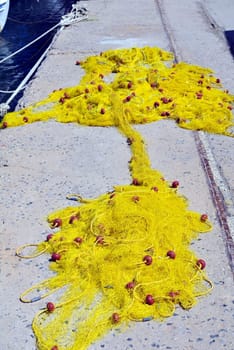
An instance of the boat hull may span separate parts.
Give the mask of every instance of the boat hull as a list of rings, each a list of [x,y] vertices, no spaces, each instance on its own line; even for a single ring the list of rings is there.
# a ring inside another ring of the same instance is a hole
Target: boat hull
[[[1,33],[6,23],[8,15],[9,7],[10,4],[10,0],[5,0],[7,1],[1,0],[0,3],[0,33]]]

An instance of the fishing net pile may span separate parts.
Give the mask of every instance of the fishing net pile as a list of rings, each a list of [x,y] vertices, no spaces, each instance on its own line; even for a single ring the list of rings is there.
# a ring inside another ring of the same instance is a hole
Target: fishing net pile
[[[114,327],[127,326],[131,321],[148,321],[154,319],[163,319],[172,315],[178,306],[189,310],[196,302],[198,297],[206,294],[213,288],[205,272],[206,261],[190,250],[190,244],[199,233],[209,231],[211,227],[206,214],[200,214],[189,210],[187,200],[178,193],[179,181],[167,182],[161,173],[152,169],[142,136],[130,125],[136,123],[145,123],[162,119],[175,119],[179,126],[230,135],[233,122],[232,110],[233,97],[227,91],[223,91],[219,79],[215,78],[210,70],[181,63],[173,64],[171,54],[160,49],[147,47],[140,49],[111,50],[77,63],[83,67],[86,73],[78,86],[55,91],[46,99],[23,110],[7,114],[2,122],[2,127],[13,126],[35,121],[53,118],[61,122],[75,122],[86,125],[109,126],[116,126],[125,137],[132,153],[129,165],[132,183],[120,186],[114,186],[112,192],[106,193],[95,199],[85,199],[78,195],[72,195],[67,197],[80,202],[77,207],[71,206],[52,213],[48,218],[51,230],[46,240],[38,245],[35,254],[47,254],[50,258],[50,268],[54,271],[55,275],[21,294],[21,300],[25,302],[34,302],[50,295],[50,298],[44,308],[34,317],[33,326],[39,350],[83,350]],[[53,299],[53,293],[59,289],[64,291],[59,299]],[[20,256],[24,256],[25,245],[16,252]]]
[[[71,88],[60,89],[50,94],[46,99],[27,108],[6,115],[0,126],[4,128],[52,118],[60,122],[75,122],[86,125],[103,126],[116,126],[116,120],[112,107],[112,94],[115,93],[123,103],[125,108],[131,110],[128,120],[129,123],[147,123],[163,119],[174,119],[180,127],[196,130],[204,130],[210,132],[231,135],[231,128],[233,124],[233,116],[232,112],[234,97],[227,90],[223,90],[220,79],[215,77],[211,70],[181,62],[177,64],[173,63],[173,55],[158,48],[145,47],[128,49],[106,51],[97,56],[92,56],[83,61],[77,61],[76,64],[82,66],[86,73],[81,80],[79,85]]]

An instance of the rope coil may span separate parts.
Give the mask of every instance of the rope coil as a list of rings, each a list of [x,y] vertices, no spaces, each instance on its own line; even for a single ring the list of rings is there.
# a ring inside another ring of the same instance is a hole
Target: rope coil
[[[87,8],[79,5],[78,1],[76,4],[72,4],[72,8],[71,12],[63,16],[61,22],[59,23],[63,26],[66,26],[79,21],[81,20],[88,19]]]

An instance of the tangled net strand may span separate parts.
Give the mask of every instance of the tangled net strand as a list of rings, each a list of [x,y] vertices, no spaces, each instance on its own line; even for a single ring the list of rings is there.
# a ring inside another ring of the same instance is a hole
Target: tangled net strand
[[[55,272],[54,276],[31,288],[20,295],[23,302],[34,302],[52,294],[59,289],[64,288],[62,297],[55,303],[49,302],[46,307],[35,316],[33,326],[39,350],[54,349],[83,350],[109,330],[122,324],[126,326],[131,321],[147,321],[172,316],[177,305],[189,310],[196,302],[198,297],[209,293],[213,286],[204,272],[205,261],[197,257],[189,248],[191,241],[195,239],[199,233],[210,231],[211,225],[205,216],[189,210],[186,199],[178,194],[177,185],[169,184],[158,171],[152,169],[142,136],[130,125],[136,123],[144,123],[167,118],[176,120],[179,126],[191,129],[201,129],[231,136],[229,129],[233,124],[231,108],[233,97],[226,91],[222,91],[219,80],[214,78],[210,70],[181,63],[174,65],[168,64],[173,58],[171,54],[159,49],[149,47],[141,49],[110,50],[98,56],[90,57],[80,64],[85,68],[86,73],[78,86],[55,91],[45,100],[23,110],[7,114],[2,123],[2,127],[17,125],[38,120],[46,120],[53,117],[62,122],[76,122],[87,125],[116,126],[126,138],[132,154],[129,166],[133,182],[129,185],[115,186],[112,192],[106,193],[95,199],[89,200],[77,195],[71,195],[67,197],[80,202],[79,206],[74,206],[59,210],[48,217],[51,228],[56,230],[47,236],[47,240],[38,245],[35,255],[46,253],[51,257],[50,268]],[[20,256],[25,256],[22,251],[27,247],[23,246],[16,252]]]

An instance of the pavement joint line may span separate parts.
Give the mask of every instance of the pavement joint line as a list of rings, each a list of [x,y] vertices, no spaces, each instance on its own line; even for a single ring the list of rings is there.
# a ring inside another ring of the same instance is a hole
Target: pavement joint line
[[[217,162],[211,148],[209,144],[209,141],[207,136],[204,132],[200,131],[198,131],[199,138],[202,143],[205,150],[205,152],[211,166],[212,171],[216,184],[219,188],[224,200],[226,209],[227,209],[227,214],[234,215],[234,206],[233,197],[231,192],[228,187],[226,180],[222,175],[218,167]]]
[[[179,53],[179,49],[177,49],[176,40],[173,34],[173,31],[171,27],[164,8],[163,4],[163,0],[155,0],[156,5],[158,9],[159,13],[162,23],[164,30],[167,36],[168,37],[170,50],[174,53],[175,61],[182,61],[182,58]]]
[[[200,137],[203,132],[197,133],[194,132],[194,136],[197,147],[198,153],[209,184],[209,188],[212,198],[217,214],[219,221],[224,242],[226,247],[226,251],[229,263],[233,274],[234,279],[234,244],[232,232],[232,226],[229,225],[230,221],[227,219],[231,217],[227,215],[227,207],[226,207],[223,195],[217,183],[217,179],[215,175],[212,162],[209,158],[210,155],[206,153],[207,149],[209,153],[210,149],[206,144],[206,142],[203,142],[202,138]],[[222,178],[221,174],[219,173],[220,177]]]
[[[224,30],[225,29],[218,25],[218,24],[212,16],[209,11],[207,7],[204,3],[199,1],[197,4],[200,9],[200,12],[201,14],[208,23],[210,28],[216,32],[222,39],[224,39],[224,35],[223,34]]]
[[[227,219],[229,226],[231,229],[231,234],[233,241],[234,239],[234,215],[230,216],[228,216]]]
[[[228,217],[228,210],[232,211],[230,207],[228,209],[226,203],[231,203],[233,210],[233,201],[231,192],[226,184],[226,180],[222,175],[217,167],[217,163],[213,154],[206,136],[203,131],[193,133],[196,145],[201,162],[209,185],[209,189],[217,214],[221,228],[223,240],[226,247],[227,258],[234,278],[234,216],[232,212]],[[176,39],[173,34],[173,31],[171,26],[163,4],[163,0],[155,0],[161,17],[162,24],[169,41],[171,50],[174,54],[176,62],[183,61],[183,57],[178,48],[177,49]],[[207,12],[205,17],[209,18]]]

